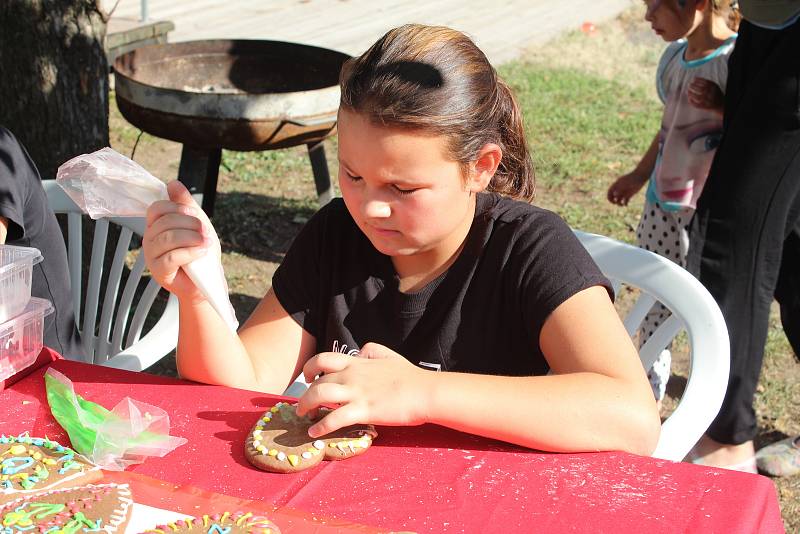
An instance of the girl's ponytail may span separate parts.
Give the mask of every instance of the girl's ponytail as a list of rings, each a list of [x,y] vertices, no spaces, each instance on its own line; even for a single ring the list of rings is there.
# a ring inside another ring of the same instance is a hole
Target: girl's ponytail
[[[527,145],[522,114],[517,101],[508,85],[498,77],[497,82],[497,108],[499,119],[500,144],[503,154],[500,165],[488,188],[491,191],[520,200],[529,202],[533,200],[535,195],[535,175],[532,159]]]

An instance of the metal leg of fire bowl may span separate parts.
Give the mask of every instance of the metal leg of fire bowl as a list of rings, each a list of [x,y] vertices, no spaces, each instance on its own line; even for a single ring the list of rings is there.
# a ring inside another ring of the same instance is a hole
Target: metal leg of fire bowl
[[[183,144],[178,174],[178,178],[187,188],[209,217],[213,216],[220,161],[222,149],[198,149]]]
[[[333,189],[331,183],[325,152],[323,141],[307,144],[309,158],[311,162],[318,199],[320,207],[326,205],[333,197]]]

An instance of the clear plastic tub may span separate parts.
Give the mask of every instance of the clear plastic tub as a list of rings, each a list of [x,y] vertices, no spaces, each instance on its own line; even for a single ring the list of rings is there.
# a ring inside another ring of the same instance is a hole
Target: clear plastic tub
[[[0,324],[15,317],[25,309],[31,296],[32,267],[43,259],[40,251],[35,248],[24,247],[0,244]]]
[[[10,320],[0,324],[0,380],[4,380],[19,371],[31,365],[37,358],[43,346],[43,329],[44,317],[53,312],[53,306],[48,300],[34,297],[30,297],[28,304],[18,316]]]

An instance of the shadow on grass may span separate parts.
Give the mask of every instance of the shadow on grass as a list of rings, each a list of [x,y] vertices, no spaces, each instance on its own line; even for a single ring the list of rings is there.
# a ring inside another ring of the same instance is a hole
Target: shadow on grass
[[[216,200],[215,215],[212,220],[221,242],[223,252],[240,254],[251,258],[279,264],[292,241],[304,224],[319,209],[316,200],[306,199],[292,199],[241,192],[218,193]]]
[[[676,399],[680,399],[684,392],[688,381],[686,377],[673,373],[672,373],[667,383],[666,391],[666,395]]]

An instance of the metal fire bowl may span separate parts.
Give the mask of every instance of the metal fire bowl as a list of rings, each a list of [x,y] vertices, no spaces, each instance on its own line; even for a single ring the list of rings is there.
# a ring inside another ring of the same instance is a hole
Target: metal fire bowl
[[[228,149],[242,151],[275,149],[316,142],[333,133],[340,96],[338,77],[342,65],[350,56],[333,50],[295,43],[260,40],[205,40],[144,46],[119,56],[114,63],[116,100],[122,115],[133,125],[150,134],[202,149]]]

